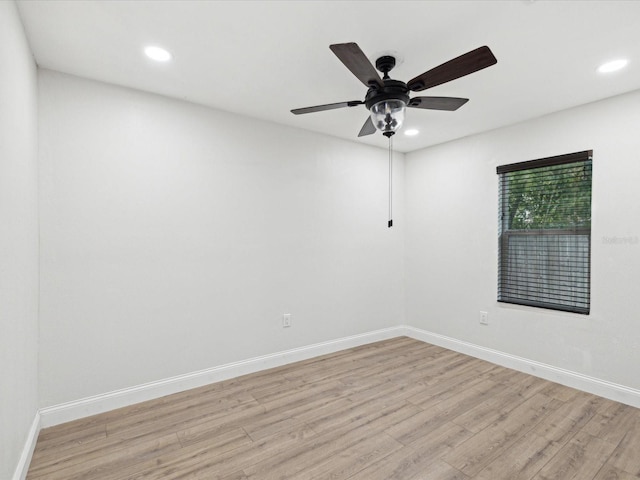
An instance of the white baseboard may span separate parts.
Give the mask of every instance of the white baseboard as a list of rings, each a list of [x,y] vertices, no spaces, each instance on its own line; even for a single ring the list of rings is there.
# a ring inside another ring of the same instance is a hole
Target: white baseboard
[[[449,337],[408,326],[402,326],[402,334],[412,338],[472,356],[499,365],[526,373],[622,403],[635,407],[640,409],[640,390],[635,389],[567,370],[466,342]]]
[[[374,342],[401,336],[405,336],[453,350],[503,366],[636,407],[640,408],[640,390],[635,389],[495,350],[409,326],[397,326],[266,355],[144,384],[41,409],[39,413],[39,427],[44,428],[101,413],[126,406],[247,374],[256,372]],[[33,440],[34,445],[38,432],[36,428]]]
[[[25,480],[26,478],[31,460],[36,444],[41,426],[40,421],[40,415],[37,411],[29,431],[21,456],[17,465],[13,476],[13,480]]]
[[[354,347],[403,335],[402,326],[389,328],[315,344],[240,361],[144,384],[41,409],[40,414],[40,425],[44,428],[82,418],[194,388],[275,367]]]

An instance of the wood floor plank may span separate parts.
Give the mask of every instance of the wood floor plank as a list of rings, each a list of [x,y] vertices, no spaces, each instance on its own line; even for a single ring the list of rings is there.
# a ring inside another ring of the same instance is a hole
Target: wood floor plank
[[[594,417],[601,406],[606,401],[602,398],[587,394],[575,396],[572,401],[567,403],[556,400],[558,407],[549,415],[540,422],[535,429],[535,433],[543,436],[549,440],[564,444],[568,441],[588,423]]]
[[[403,444],[409,446],[431,435],[432,432],[446,425],[450,426],[450,423],[445,415],[440,411],[436,409],[424,410],[418,409],[417,413],[391,426],[387,431],[388,434]],[[462,435],[466,430],[458,425],[456,430]]]
[[[193,429],[188,429],[177,432],[178,438],[182,447],[202,442],[206,442],[209,446],[214,445],[219,452],[224,452],[228,450],[234,449],[242,445],[249,445],[254,442],[244,428],[224,426],[220,428],[205,431]]]
[[[510,414],[495,422],[466,441],[453,451],[443,457],[446,462],[469,476],[473,477],[500,456],[505,454],[512,446],[518,438],[530,430],[551,412],[554,400],[542,394],[537,394],[513,409]]]
[[[90,453],[86,453],[78,458],[70,458],[60,462],[53,463],[42,469],[35,468],[27,478],[41,478],[49,480],[81,480],[100,479],[106,474],[137,464],[148,459],[154,459],[167,452],[180,450],[180,443],[176,434],[172,433],[158,438],[143,441],[127,442],[104,449],[95,450]]]
[[[218,405],[202,405],[196,407],[181,409],[155,417],[137,418],[133,419],[125,418],[107,423],[107,436],[125,439],[133,438],[154,433],[160,434],[169,431],[176,431],[199,423],[216,421],[223,422],[227,420],[230,415],[253,416],[264,412],[264,407],[255,401],[250,403],[242,403],[226,407]]]
[[[306,470],[316,468],[320,465],[324,465],[344,451],[366,441],[374,432],[366,424],[362,424],[357,427],[342,429],[339,435],[335,436],[330,432],[319,435],[288,450],[280,452],[268,459],[243,469],[250,480],[278,480],[284,478],[296,478]]]
[[[204,421],[186,421],[175,427],[182,445],[186,445],[203,441],[224,431],[238,429],[242,429],[243,425],[250,424],[253,418],[262,414],[264,411],[260,405],[231,411],[227,411],[225,415],[221,415]],[[115,434],[109,438],[118,438]]]
[[[389,435],[394,436],[397,440],[405,445],[421,451],[428,454],[433,458],[440,458],[445,454],[453,450],[466,440],[473,436],[473,433],[460,426],[448,421],[439,422],[437,418],[431,420],[424,423],[420,423],[422,419],[417,415],[410,418],[407,423],[415,421],[415,427],[411,430],[397,437],[395,437],[400,431],[396,428],[392,428],[387,431]]]
[[[28,473],[27,480],[327,480],[640,480],[640,410],[404,336],[317,357],[189,390],[42,430],[39,436]]]
[[[402,448],[402,445],[383,433],[380,433],[341,451],[336,455],[326,459],[312,467],[308,467],[296,474],[296,480],[323,480],[329,478],[332,480],[344,480],[348,479],[377,460],[383,458]]]
[[[41,437],[38,438],[38,449],[33,453],[32,460],[37,463],[47,463],[52,460],[54,461],[64,455],[72,455],[77,451],[86,449],[87,445],[95,441],[103,441],[107,438],[106,429],[106,423],[99,423],[101,424],[91,425],[78,431],[66,432],[41,441]],[[47,459],[49,455],[53,459]]]
[[[264,412],[263,414],[256,416],[249,422],[243,425],[243,428],[254,442],[271,436],[278,433],[294,430],[305,425],[305,422],[295,417],[291,417],[288,413],[282,413]]]
[[[585,432],[614,444],[618,445],[631,429],[635,430],[633,424],[640,419],[640,411],[632,407],[614,402],[609,402],[606,409],[602,410],[602,413],[596,413],[586,425],[583,429]],[[640,444],[636,446],[640,449]]]
[[[593,480],[638,480],[640,477],[636,475],[631,474],[618,469],[614,467],[609,464],[605,464],[600,470]]]
[[[611,465],[630,474],[640,477],[640,419],[636,410],[636,417],[629,427],[630,427],[617,446],[609,461]]]
[[[201,442],[187,446],[179,451],[171,452],[152,461],[138,464],[126,470],[112,473],[99,480],[147,480],[210,479],[222,479],[240,472],[245,475],[244,469],[273,457],[281,452],[292,450],[316,434],[311,429],[304,427],[298,430],[278,434],[260,441],[222,452],[206,442]]]
[[[411,476],[408,480],[466,480],[470,478],[458,470],[452,467],[448,464],[440,460],[436,460],[425,472]]]
[[[453,419],[452,421],[470,431],[477,433],[485,428],[506,414],[511,410],[524,401],[521,395],[507,388],[501,395],[493,395],[465,411]]]
[[[349,480],[377,480],[400,479],[409,479],[428,470],[436,460],[431,455],[425,452],[406,447],[396,451],[385,457],[378,460],[350,477]]]
[[[614,450],[615,446],[601,439],[592,436],[583,432],[579,432],[548,462],[532,480],[553,480],[584,479],[593,479]]]
[[[517,440],[505,451],[483,469],[475,476],[473,480],[529,480],[562,448],[562,444],[551,441],[532,432],[528,432]]]
[[[431,379],[426,382],[429,388],[422,390],[408,400],[424,409],[428,409],[456,395],[464,394],[464,392],[486,381],[486,379],[477,369],[473,364],[465,364],[459,369],[454,367],[450,370],[444,369],[439,380],[435,380]]]

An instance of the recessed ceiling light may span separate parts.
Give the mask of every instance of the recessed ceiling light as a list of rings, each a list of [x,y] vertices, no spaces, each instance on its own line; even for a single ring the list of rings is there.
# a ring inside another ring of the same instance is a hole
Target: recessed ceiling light
[[[147,46],[144,50],[145,54],[150,58],[156,61],[161,62],[165,62],[171,60],[172,56],[170,52],[160,47],[156,46]]]
[[[598,67],[598,72],[603,73],[610,73],[621,69],[625,67],[628,63],[628,59],[615,59],[617,60],[610,61],[603,64]]]
[[[407,136],[414,136],[418,134],[420,132],[416,129],[407,129],[409,130],[405,130],[404,134]]]

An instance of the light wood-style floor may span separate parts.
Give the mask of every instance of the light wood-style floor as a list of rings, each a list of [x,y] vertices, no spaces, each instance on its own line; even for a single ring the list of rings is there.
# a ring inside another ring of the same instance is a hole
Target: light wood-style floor
[[[190,479],[225,480],[317,479],[382,480],[570,480],[637,480],[640,476],[640,410],[415,340],[400,337],[237,378],[43,430],[40,434],[27,479],[67,480]]]

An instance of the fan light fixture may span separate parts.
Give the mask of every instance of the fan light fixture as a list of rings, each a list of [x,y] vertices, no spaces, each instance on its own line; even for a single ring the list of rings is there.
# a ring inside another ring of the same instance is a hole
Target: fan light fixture
[[[371,119],[375,127],[382,132],[384,136],[393,135],[396,131],[400,129],[404,121],[406,108],[406,104],[402,100],[396,99],[389,99],[374,104],[370,109]]]

